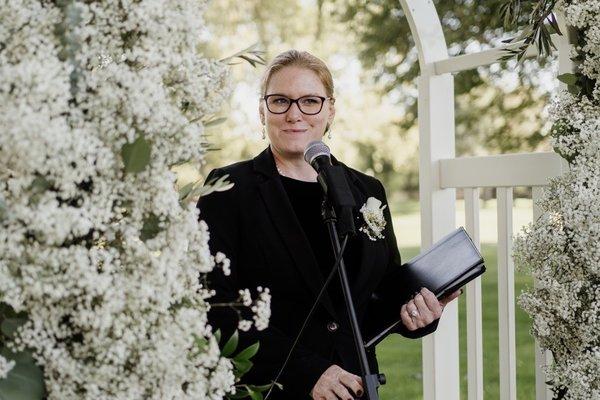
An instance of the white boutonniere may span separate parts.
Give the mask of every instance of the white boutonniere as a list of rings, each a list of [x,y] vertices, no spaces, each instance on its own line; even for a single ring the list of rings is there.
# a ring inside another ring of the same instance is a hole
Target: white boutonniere
[[[385,209],[386,205],[380,208],[381,204],[381,201],[373,197],[369,197],[366,203],[361,206],[360,211],[366,224],[359,228],[359,231],[366,233],[369,238],[373,241],[384,238],[382,233],[386,225],[386,222],[382,211]]]

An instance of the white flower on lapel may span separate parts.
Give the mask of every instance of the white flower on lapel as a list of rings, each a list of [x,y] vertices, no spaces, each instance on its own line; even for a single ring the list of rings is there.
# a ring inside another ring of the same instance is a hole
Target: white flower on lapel
[[[373,197],[369,197],[366,203],[361,206],[360,211],[366,224],[359,228],[359,231],[366,233],[370,240],[375,241],[375,240],[384,238],[382,232],[386,226],[386,222],[382,211],[385,209],[386,205],[380,208],[381,204],[381,201]]]

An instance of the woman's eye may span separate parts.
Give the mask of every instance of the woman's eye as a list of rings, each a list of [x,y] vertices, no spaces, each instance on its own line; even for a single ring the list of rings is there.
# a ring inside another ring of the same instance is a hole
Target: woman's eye
[[[280,104],[278,105],[286,104],[290,101],[289,100],[285,98],[276,98],[272,100],[274,104]]]
[[[318,100],[315,98],[307,98],[302,100],[302,103],[308,105],[313,105],[318,103]]]

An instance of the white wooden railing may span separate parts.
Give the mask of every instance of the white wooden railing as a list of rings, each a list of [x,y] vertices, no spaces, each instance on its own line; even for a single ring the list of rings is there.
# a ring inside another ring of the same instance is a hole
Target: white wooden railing
[[[549,178],[561,175],[567,168],[566,161],[554,153],[525,153],[483,157],[467,157],[454,159],[440,160],[440,187],[445,188],[462,188],[464,192],[465,206],[465,228],[479,247],[479,188],[488,187],[496,188],[497,196],[497,214],[498,244],[497,248],[498,272],[499,365],[500,381],[500,399],[516,399],[516,373],[514,267],[511,254],[513,232],[512,231],[513,187],[532,187],[533,204],[536,204]],[[483,399],[483,370],[481,284],[481,277],[467,285],[466,295],[467,329],[468,387],[468,399]],[[549,361],[536,344],[536,389],[538,399],[551,399],[551,395],[546,387],[541,367]],[[539,209],[534,206],[533,215],[534,221],[539,215]]]
[[[479,187],[493,187],[497,189],[498,212],[498,291],[500,400],[516,400],[515,302],[514,297],[514,267],[511,255],[513,188],[519,186],[533,187],[534,218],[540,215],[536,204],[548,179],[564,172],[566,165],[560,157],[553,153],[531,153],[481,157],[455,158],[455,135],[453,74],[497,62],[505,49],[520,45],[513,44],[472,54],[449,57],[447,47],[439,18],[432,0],[399,0],[409,23],[418,52],[420,66],[418,110],[420,155],[419,174],[421,213],[421,245],[425,248],[455,228],[456,188],[464,189],[466,229],[479,246]],[[436,332],[423,339],[423,394],[425,400],[460,400],[458,310],[457,301],[447,306]],[[468,400],[484,400],[482,333],[481,282],[478,278],[467,286],[467,317]],[[542,354],[536,342],[536,400],[548,400],[552,398],[545,381],[541,367],[551,361],[546,354]],[[559,73],[569,72],[573,69],[569,56],[569,43],[565,36],[553,36],[553,40],[558,49]],[[538,52],[530,48],[526,56],[533,56]],[[567,31],[559,15],[560,30]]]

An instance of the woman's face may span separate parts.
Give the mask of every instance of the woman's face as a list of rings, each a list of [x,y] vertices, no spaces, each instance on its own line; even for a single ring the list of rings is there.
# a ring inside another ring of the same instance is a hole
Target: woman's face
[[[279,155],[285,158],[293,158],[302,157],[307,144],[316,140],[321,140],[326,128],[327,124],[332,122],[335,114],[334,104],[328,98],[319,113],[314,115],[303,114],[299,109],[297,103],[293,103],[289,109],[284,114],[274,114],[267,109],[265,101],[261,100],[259,110],[261,121],[265,127],[272,149]],[[272,75],[266,90],[266,95],[275,94],[280,94],[292,99],[296,99],[303,96],[312,95],[327,97],[326,89],[317,74],[310,69],[294,66],[287,66]]]

